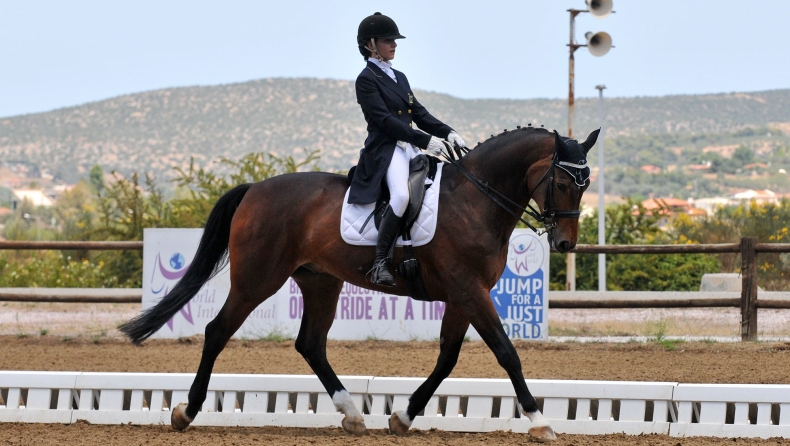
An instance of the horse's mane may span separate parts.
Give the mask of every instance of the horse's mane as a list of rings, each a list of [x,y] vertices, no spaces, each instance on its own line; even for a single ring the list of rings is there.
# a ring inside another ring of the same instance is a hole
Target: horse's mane
[[[551,135],[550,131],[542,126],[540,127],[533,127],[530,123],[527,127],[518,126],[513,130],[504,129],[503,132],[496,135],[492,135],[483,142],[478,142],[473,150],[481,149],[484,151],[491,148],[504,146],[513,139],[525,136],[525,132],[528,134],[540,134]]]

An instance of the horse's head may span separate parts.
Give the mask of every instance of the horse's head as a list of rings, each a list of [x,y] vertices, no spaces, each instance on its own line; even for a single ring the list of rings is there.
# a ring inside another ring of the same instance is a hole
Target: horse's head
[[[578,224],[580,204],[582,195],[589,185],[590,169],[587,164],[586,155],[596,142],[600,129],[591,133],[583,143],[579,143],[575,140],[561,137],[555,132],[555,144],[553,156],[548,167],[543,163],[538,163],[544,167],[535,166],[543,172],[536,173],[542,176],[537,180],[532,197],[540,207],[544,224],[547,231],[550,245],[559,252],[566,253],[576,245],[578,233]]]

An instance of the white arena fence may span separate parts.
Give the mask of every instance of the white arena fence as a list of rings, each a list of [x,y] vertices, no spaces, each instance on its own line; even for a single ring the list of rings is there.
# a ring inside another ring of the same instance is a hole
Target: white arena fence
[[[704,384],[687,384],[668,382],[526,380],[546,417],[558,433],[581,434],[625,433],[630,434],[656,433],[677,436],[762,437],[790,437],[790,385]],[[84,420],[93,424],[170,424],[169,408],[186,401],[194,374],[46,372],[4,371],[0,373],[0,422],[71,423]],[[314,375],[249,375],[215,374],[211,378],[207,399],[193,424],[199,426],[232,426],[339,427],[342,418]],[[512,384],[506,379],[447,379],[441,385],[421,416],[414,420],[413,428],[468,432],[504,431],[527,432],[531,422],[519,415]],[[341,380],[364,415],[367,428],[386,429],[391,411],[406,410],[409,396],[425,379],[361,376],[342,376]]]

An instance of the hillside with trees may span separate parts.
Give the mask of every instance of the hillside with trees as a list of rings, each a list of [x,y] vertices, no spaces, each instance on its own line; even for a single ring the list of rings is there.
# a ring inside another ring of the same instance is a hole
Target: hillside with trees
[[[301,157],[318,150],[321,170],[344,171],[355,163],[365,136],[365,125],[354,94],[353,81],[279,78],[216,86],[173,88],[133,94],[49,112],[0,119],[0,157],[4,163],[25,163],[31,172],[48,172],[58,181],[72,183],[87,176],[94,165],[125,175],[149,173],[168,185],[176,175],[174,168],[188,169],[192,158],[198,166],[221,172],[228,167],[221,158],[236,159],[253,152]],[[787,154],[790,146],[790,89],[765,92],[606,99],[606,145],[607,193],[625,196],[712,196],[736,187],[767,188],[780,192],[790,192],[790,183],[780,169],[790,170]],[[525,100],[461,99],[446,95],[417,90],[416,96],[437,116],[457,129],[472,145],[506,129],[531,124],[567,133],[567,106],[564,100],[533,99]],[[582,136],[598,126],[597,99],[581,99],[577,101],[575,133]],[[688,165],[709,165],[709,169],[690,171]],[[597,166],[597,154],[591,153],[590,163]],[[643,166],[655,166],[648,172]]]

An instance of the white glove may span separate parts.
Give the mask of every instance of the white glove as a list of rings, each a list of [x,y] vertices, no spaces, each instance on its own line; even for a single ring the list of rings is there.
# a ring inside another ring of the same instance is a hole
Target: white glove
[[[447,136],[447,141],[454,147],[458,146],[459,147],[466,147],[466,145],[464,141],[460,136],[459,134],[454,131],[453,131]]]
[[[441,139],[434,136],[431,136],[429,143],[425,150],[429,154],[433,156],[437,157],[442,155],[442,150],[445,146]]]

